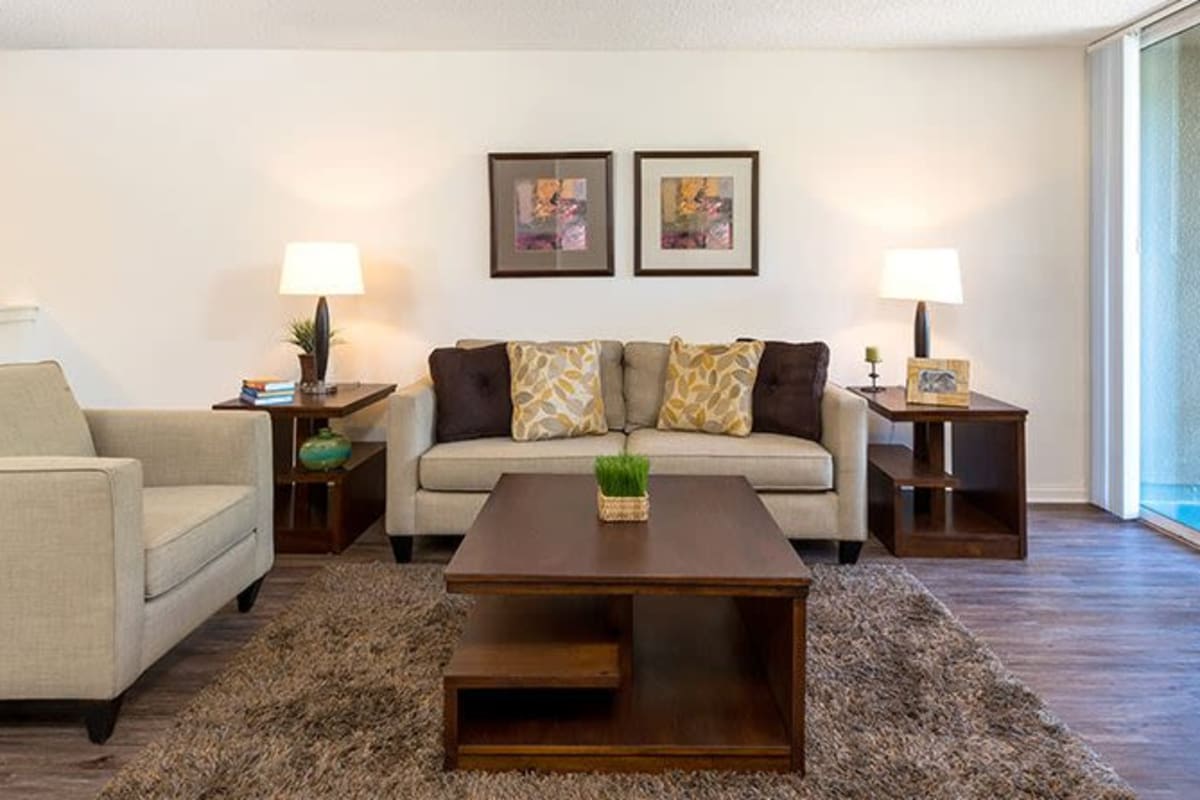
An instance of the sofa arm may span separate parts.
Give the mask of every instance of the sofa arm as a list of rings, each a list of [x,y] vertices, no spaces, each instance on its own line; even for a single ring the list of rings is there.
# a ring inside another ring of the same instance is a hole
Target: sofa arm
[[[416,531],[416,496],[419,485],[419,462],[421,455],[431,448],[435,441],[435,395],[431,381],[425,379],[403,388],[390,397],[387,427],[388,488],[387,495],[386,532],[393,536],[415,535]]]
[[[0,458],[0,558],[0,699],[113,699],[139,675],[143,630],[144,564],[142,517],[142,472],[138,462],[128,459],[45,457]]]
[[[256,529],[256,574],[261,576],[269,570],[273,561],[273,509],[274,495],[272,429],[269,415],[264,411],[144,410],[93,410],[84,410],[97,452],[104,457],[133,458],[141,463],[146,486],[213,485],[235,484],[255,487],[257,496]]]
[[[827,384],[822,401],[822,445],[832,454],[834,463],[834,488],[838,495],[838,537],[842,540],[861,541],[867,539],[867,404],[864,399],[835,384]]]

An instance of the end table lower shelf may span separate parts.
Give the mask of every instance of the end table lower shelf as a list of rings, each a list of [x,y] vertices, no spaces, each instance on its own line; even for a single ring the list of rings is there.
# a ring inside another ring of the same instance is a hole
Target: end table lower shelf
[[[275,542],[277,551],[299,553],[339,553],[354,542],[357,536],[382,516],[386,497],[386,445],[381,442],[353,442],[351,458],[341,467],[325,472],[307,470],[299,466],[280,471],[275,478]]]

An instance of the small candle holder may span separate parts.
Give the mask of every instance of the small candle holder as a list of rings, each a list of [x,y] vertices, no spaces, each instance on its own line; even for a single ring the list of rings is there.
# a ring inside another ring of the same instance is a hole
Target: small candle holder
[[[877,395],[877,393],[883,391],[883,386],[878,385],[878,380],[880,380],[880,373],[877,372],[875,366],[883,362],[882,358],[874,361],[869,360],[865,362],[871,364],[871,371],[865,375],[871,379],[871,386],[863,386],[863,391],[871,395]]]

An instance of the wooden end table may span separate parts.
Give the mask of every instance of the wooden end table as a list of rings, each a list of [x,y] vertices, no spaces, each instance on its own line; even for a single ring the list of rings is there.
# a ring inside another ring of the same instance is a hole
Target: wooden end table
[[[1026,410],[972,391],[967,407],[938,406],[907,403],[904,387],[887,387],[875,394],[853,386],[850,390],[867,401],[872,411],[893,422],[913,422],[913,446],[874,444],[868,447],[868,527],[896,556],[1002,558],[1025,559],[1027,552],[1025,433]],[[952,463],[948,472],[945,460],[946,424],[951,425]]]
[[[255,407],[236,398],[215,404],[214,410],[260,410],[268,412],[272,419],[275,492],[274,542],[277,552],[308,553],[340,553],[384,514],[386,494],[386,444],[382,442],[353,442],[350,458],[342,467],[326,472],[308,470],[298,462],[297,455],[300,445],[322,427],[327,427],[329,419],[345,417],[384,400],[396,390],[396,384],[339,384],[337,393],[325,395],[297,395],[293,403],[264,407]]]
[[[806,613],[810,574],[748,482],[732,476],[650,476],[651,518],[645,523],[603,523],[597,519],[595,479],[590,476],[506,474],[501,477],[444,573],[448,592],[476,595],[460,640],[443,673],[445,765],[447,769],[586,771],[656,771],[670,769],[804,771]]]

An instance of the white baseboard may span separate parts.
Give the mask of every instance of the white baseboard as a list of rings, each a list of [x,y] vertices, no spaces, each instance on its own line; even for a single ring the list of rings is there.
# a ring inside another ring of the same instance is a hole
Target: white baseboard
[[[1085,487],[1027,487],[1027,503],[1053,503],[1086,504],[1090,502],[1089,493]]]

